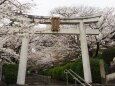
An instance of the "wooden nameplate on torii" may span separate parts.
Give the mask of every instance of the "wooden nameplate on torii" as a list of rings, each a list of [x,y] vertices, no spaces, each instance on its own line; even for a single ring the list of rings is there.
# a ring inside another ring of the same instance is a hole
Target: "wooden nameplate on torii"
[[[52,24],[51,31],[54,32],[58,32],[60,29],[59,30],[60,26],[59,28],[60,24],[60,17],[52,17],[51,20],[51,26]]]

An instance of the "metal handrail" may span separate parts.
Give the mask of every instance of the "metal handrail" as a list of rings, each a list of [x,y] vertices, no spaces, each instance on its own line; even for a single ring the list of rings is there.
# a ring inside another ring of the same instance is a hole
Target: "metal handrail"
[[[65,71],[63,72],[70,74],[73,78],[73,79],[77,81],[83,86],[85,86],[85,84],[80,81],[77,77],[72,74],[69,70],[65,69]]]
[[[73,71],[74,70],[68,69],[70,70],[65,69],[65,73],[69,73],[73,78],[74,79],[79,82],[82,86],[86,86],[84,85],[87,84],[88,86],[92,86],[88,83],[82,78]],[[86,83],[84,84],[83,82],[82,84],[82,81]]]
[[[76,74],[73,70],[69,69],[69,71],[70,71],[81,80],[87,84],[88,86],[92,86],[90,84],[86,82],[83,78]]]
[[[86,86],[77,78],[69,71],[68,72],[73,78],[74,79],[78,81],[82,86]]]

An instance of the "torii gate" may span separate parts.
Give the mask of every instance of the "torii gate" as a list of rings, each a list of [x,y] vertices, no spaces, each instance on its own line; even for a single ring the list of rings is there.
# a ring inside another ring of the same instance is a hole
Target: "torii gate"
[[[92,83],[92,79],[90,65],[88,50],[87,44],[86,35],[97,35],[99,34],[99,30],[95,29],[85,29],[84,26],[86,24],[93,23],[97,23],[99,21],[100,15],[96,16],[83,17],[75,18],[62,18],[58,19],[61,21],[58,23],[63,24],[68,24],[66,25],[73,24],[79,24],[79,29],[74,28],[69,30],[70,29],[64,29],[56,30],[56,33],[55,31],[53,32],[52,30],[42,31],[44,32],[38,31],[40,32],[34,32],[37,34],[80,34],[81,49],[82,57],[83,66],[84,74],[84,78],[87,83]],[[19,85],[23,85],[25,84],[25,80],[26,70],[27,62],[28,46],[28,41],[29,43],[28,37],[29,33],[25,33],[22,40],[22,44],[20,56],[19,67],[17,80],[17,84]],[[51,23],[51,18],[49,17],[39,16],[25,15],[23,16],[26,16],[27,20],[27,21],[31,22],[30,21],[39,23],[44,24],[51,24],[52,22]],[[55,16],[54,18],[56,18]]]

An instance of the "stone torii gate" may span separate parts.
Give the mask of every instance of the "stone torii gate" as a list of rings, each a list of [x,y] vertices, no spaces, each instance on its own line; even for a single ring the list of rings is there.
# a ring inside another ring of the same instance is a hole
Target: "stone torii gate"
[[[79,25],[79,29],[74,28],[70,29],[62,29],[55,31],[57,32],[50,30],[52,29],[48,30],[42,32],[42,31],[35,32],[35,34],[78,34],[80,35],[81,49],[82,58],[83,66],[84,74],[84,78],[87,83],[92,83],[92,79],[90,65],[88,50],[87,44],[86,35],[97,35],[99,34],[99,30],[97,29],[85,29],[84,26],[85,28],[85,24],[96,23],[99,21],[100,15],[98,16],[91,16],[87,17],[71,18],[60,18],[59,21],[60,21],[59,24],[68,24],[66,25],[72,24],[77,25],[77,24]],[[22,44],[20,56],[19,67],[17,81],[17,85],[24,85],[25,83],[26,68],[27,64],[27,60],[28,48],[28,44],[29,40],[28,37],[29,37],[29,33],[24,33],[23,35]],[[24,15],[27,19],[28,22],[32,21],[33,22],[44,24],[51,24],[52,22],[51,23],[51,18],[49,17],[40,16]]]

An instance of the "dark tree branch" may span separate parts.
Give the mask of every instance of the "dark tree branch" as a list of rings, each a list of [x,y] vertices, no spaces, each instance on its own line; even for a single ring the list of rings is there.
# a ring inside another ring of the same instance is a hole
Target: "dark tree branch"
[[[100,43],[96,37],[95,35],[96,43],[96,50],[94,58],[95,56],[96,58],[99,52],[100,47]]]
[[[1,5],[7,1],[8,0],[2,0],[4,1],[0,2],[0,6]]]

